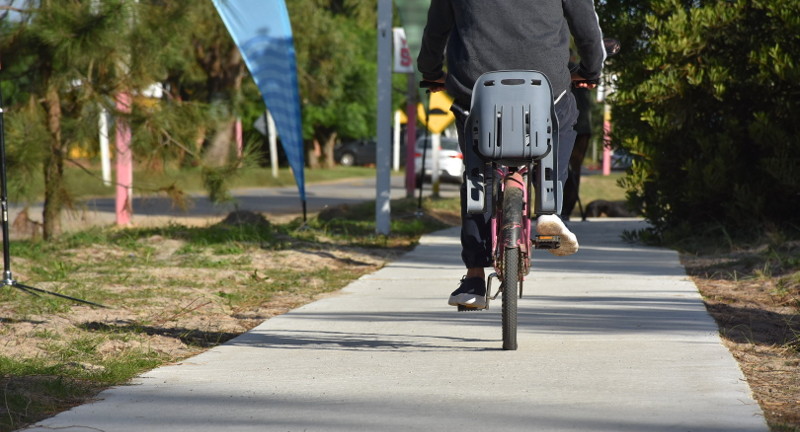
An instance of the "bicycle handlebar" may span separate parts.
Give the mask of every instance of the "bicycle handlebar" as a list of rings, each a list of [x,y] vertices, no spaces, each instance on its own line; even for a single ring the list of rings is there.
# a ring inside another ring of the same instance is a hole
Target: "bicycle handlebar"
[[[444,83],[432,81],[424,80],[423,80],[419,82],[419,87],[422,88],[430,88],[444,86]]]
[[[584,84],[595,85],[599,85],[600,81],[599,79],[594,79],[590,80],[574,80],[572,81],[573,85],[576,84]]]
[[[453,113],[464,118],[468,117],[469,115],[469,111],[468,111],[456,103],[455,102],[451,105],[450,109]]]

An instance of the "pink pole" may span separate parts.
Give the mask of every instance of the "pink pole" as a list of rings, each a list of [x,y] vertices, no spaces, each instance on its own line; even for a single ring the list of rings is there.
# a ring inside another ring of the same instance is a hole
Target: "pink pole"
[[[406,129],[406,156],[405,161],[406,179],[406,197],[410,198],[414,196],[416,186],[415,181],[416,126],[417,122],[418,89],[418,85],[415,74],[409,73],[407,76],[407,93],[408,97],[406,111],[407,118]]]
[[[611,132],[612,128],[611,121],[611,109],[609,104],[605,104],[604,111],[604,122],[603,127],[604,133],[603,144],[603,160],[602,165],[603,175],[606,176],[610,175],[611,171]]]
[[[116,224],[122,226],[126,226],[131,224],[132,211],[132,200],[133,162],[132,153],[130,148],[131,132],[126,120],[118,116],[116,123],[116,135],[115,139],[116,157]],[[121,113],[131,113],[131,97],[129,93],[121,93],[116,96],[116,104],[117,110]]]
[[[407,140],[406,149],[406,191],[407,197],[413,197],[416,185],[415,184],[415,145],[416,137],[417,109],[416,104],[410,102],[407,106],[407,113],[406,136]]]
[[[243,129],[242,122],[241,118],[237,118],[235,125],[235,136],[237,148],[237,156],[240,160],[243,155]]]

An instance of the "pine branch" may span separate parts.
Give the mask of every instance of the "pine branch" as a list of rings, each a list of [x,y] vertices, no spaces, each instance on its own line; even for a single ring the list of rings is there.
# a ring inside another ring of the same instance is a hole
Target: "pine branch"
[[[10,11],[22,13],[27,13],[32,11],[28,9],[24,9],[11,6],[0,6],[0,10]]]

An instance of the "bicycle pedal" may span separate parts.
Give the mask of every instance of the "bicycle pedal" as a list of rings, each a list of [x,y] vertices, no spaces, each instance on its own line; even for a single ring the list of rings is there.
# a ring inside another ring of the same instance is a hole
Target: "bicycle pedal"
[[[537,249],[556,249],[560,247],[560,236],[554,235],[537,235],[534,240],[534,247]]]
[[[459,312],[478,311],[480,311],[485,309],[487,308],[474,308],[461,305],[458,305],[457,308]]]

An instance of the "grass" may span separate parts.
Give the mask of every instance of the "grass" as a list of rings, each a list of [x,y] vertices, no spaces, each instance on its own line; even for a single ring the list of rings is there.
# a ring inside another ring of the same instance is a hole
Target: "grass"
[[[604,176],[599,174],[593,175],[584,175],[581,177],[580,192],[580,198],[584,207],[592,201],[599,199],[610,201],[620,201],[625,200],[625,190],[616,183],[624,176],[624,172],[614,171],[608,176]]]
[[[156,168],[138,165],[134,171],[134,184],[137,194],[145,195],[162,191],[165,187],[172,186],[187,193],[200,193],[204,191],[201,169],[197,168],[158,167]],[[66,188],[74,199],[91,197],[114,196],[115,186],[107,186],[103,183],[101,170],[88,162],[85,167],[72,164],[65,166],[65,175]],[[288,168],[279,169],[278,178],[273,178],[271,168],[247,167],[238,171],[235,176],[227,180],[227,188],[267,187],[293,186],[295,182],[294,177]],[[330,181],[347,178],[375,176],[375,169],[364,167],[339,167],[331,169],[306,170],[304,174],[306,182],[310,183]],[[43,179],[38,177],[31,179],[27,199],[38,200],[42,198],[44,193]],[[14,191],[10,191],[11,201],[24,201],[21,197],[15,196]],[[14,176],[12,171],[8,176]]]
[[[200,168],[177,168],[168,166],[157,169],[139,166],[134,171],[134,185],[144,194],[158,191],[167,186],[172,185],[188,193],[202,193],[204,189]],[[69,163],[65,168],[65,180],[71,195],[74,199],[103,196],[112,196],[116,193],[114,186],[104,186],[100,169],[90,164],[80,167]],[[248,167],[242,169],[232,178],[228,180],[228,188],[248,188],[293,186],[296,181],[288,168],[280,168],[278,178],[274,178],[270,168]],[[625,173],[615,170],[610,176],[594,175],[583,175],[581,182],[581,199],[585,205],[595,199],[603,199],[612,201],[625,199],[625,192],[616,183]],[[338,166],[332,169],[309,169],[304,172],[306,183],[316,183],[356,177],[375,177],[375,169],[370,167],[348,167]],[[43,197],[44,186],[41,179],[37,177],[31,180],[30,197],[37,200]],[[19,199],[12,192],[11,200]],[[13,172],[8,175],[13,176]]]
[[[800,236],[795,232],[767,232],[754,241],[734,241],[718,233],[716,237],[709,234],[694,239],[684,240],[671,246],[682,251],[681,262],[698,287],[709,311],[720,327],[720,335],[739,363],[772,431],[800,432],[800,344]]]

